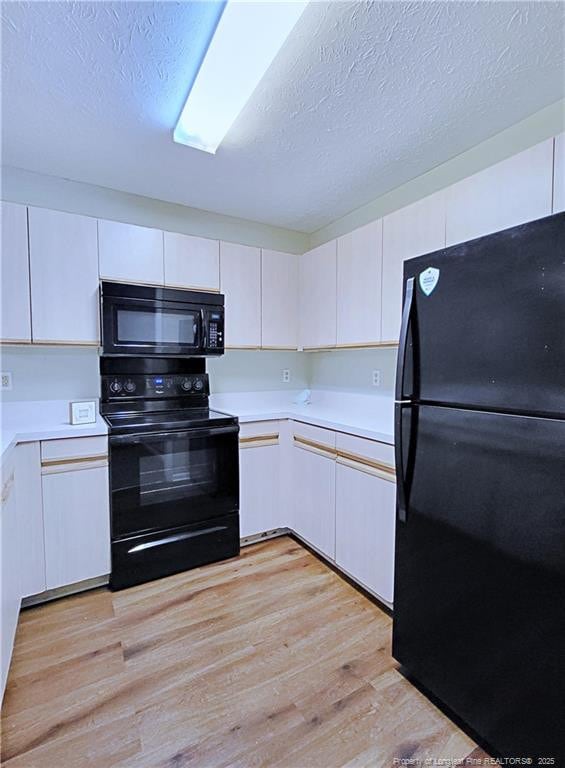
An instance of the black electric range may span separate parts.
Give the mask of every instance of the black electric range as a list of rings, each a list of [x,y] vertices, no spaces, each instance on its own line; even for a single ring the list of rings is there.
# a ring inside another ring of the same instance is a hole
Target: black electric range
[[[109,427],[111,534],[112,567],[110,581],[111,589],[120,589],[239,554],[239,504],[238,419],[208,408],[209,384],[202,359],[139,359],[101,358],[101,412]]]

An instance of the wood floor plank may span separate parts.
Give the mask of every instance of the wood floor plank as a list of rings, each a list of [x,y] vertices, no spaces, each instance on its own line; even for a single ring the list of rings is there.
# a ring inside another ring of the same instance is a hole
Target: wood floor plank
[[[242,556],[116,593],[100,589],[22,612],[2,714],[2,758],[7,768],[181,768],[188,765],[203,768],[268,766],[274,768],[334,768],[367,766],[389,768],[397,757],[467,757],[476,745],[399,673],[391,652],[391,618],[297,542],[286,536],[243,549]]]

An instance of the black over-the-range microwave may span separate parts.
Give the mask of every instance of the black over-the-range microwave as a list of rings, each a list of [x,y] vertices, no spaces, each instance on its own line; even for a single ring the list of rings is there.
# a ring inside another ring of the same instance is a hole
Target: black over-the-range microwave
[[[224,351],[224,296],[220,294],[179,289],[136,285],[103,281],[100,286],[101,309],[102,355],[127,356],[154,356],[165,357],[222,355]]]

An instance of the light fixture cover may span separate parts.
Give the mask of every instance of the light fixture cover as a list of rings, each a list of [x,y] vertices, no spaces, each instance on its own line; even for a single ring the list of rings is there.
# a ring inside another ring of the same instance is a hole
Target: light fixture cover
[[[275,57],[306,6],[307,2],[288,0],[257,1],[253,0],[228,0],[204,59],[190,92],[174,131],[174,141],[214,154],[219,145]]]

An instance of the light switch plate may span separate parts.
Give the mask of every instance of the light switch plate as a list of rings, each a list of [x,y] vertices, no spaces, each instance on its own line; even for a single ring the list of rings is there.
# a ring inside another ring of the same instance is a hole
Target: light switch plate
[[[70,403],[70,420],[72,425],[95,423],[96,421],[96,401],[75,401]]]

